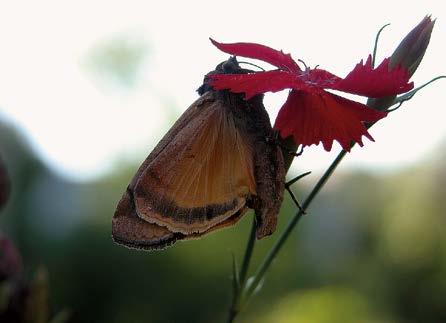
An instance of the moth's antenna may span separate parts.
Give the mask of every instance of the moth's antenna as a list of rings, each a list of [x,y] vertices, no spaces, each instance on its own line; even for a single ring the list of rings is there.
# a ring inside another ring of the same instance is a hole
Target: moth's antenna
[[[240,64],[242,64],[240,63],[251,65],[258,68],[263,71],[266,72],[264,71],[266,70],[261,67],[257,65],[250,62],[242,61],[237,62]]]

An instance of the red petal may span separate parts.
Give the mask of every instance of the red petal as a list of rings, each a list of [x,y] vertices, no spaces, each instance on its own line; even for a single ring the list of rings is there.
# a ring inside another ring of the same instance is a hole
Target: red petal
[[[290,54],[285,54],[281,51],[278,51],[269,47],[260,44],[252,43],[236,43],[226,44],[220,43],[210,38],[211,42],[219,49],[222,51],[232,55],[245,57],[264,61],[272,65],[285,70],[292,72],[297,72],[301,71],[298,65],[292,58]]]
[[[287,100],[279,112],[274,128],[279,130],[283,138],[292,135],[296,143],[304,146],[308,146],[322,142],[325,150],[330,151],[334,140],[338,141],[345,150],[349,151],[351,142],[356,142],[362,146],[362,136],[365,136],[371,140],[373,139],[362,122],[374,122],[386,116],[386,113],[371,109],[364,105],[324,91],[313,92],[297,91],[291,91]]]
[[[334,84],[342,80],[342,79],[335,75],[327,71],[320,69],[315,68],[317,69],[313,69],[309,70],[305,78],[306,82],[308,82],[316,86],[324,88],[329,88]]]
[[[277,71],[258,72],[249,74],[219,74],[209,75],[210,85],[217,90],[229,89],[231,92],[240,93],[245,93],[246,100],[258,94],[269,92],[277,92],[287,88],[292,88],[301,89],[306,88],[305,83],[296,75],[289,72],[281,71],[275,70]]]
[[[377,68],[373,69],[371,63],[371,56],[370,54],[365,64],[361,61],[345,78],[331,84],[320,85],[327,88],[374,98],[386,96],[395,95],[409,91],[413,88],[413,82],[409,83],[409,76],[407,70],[398,66],[389,71],[389,58],[386,58]]]

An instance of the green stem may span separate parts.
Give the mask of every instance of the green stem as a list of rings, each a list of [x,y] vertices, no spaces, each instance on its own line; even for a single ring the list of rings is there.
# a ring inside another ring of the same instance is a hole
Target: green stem
[[[256,223],[255,214],[253,217],[251,231],[247,245],[245,252],[245,253],[242,266],[240,271],[240,275],[239,275],[241,290],[245,286],[246,278],[248,270],[249,265],[253,251],[255,243],[256,237]]]
[[[238,297],[238,309],[245,305],[252,295],[269,268],[273,260],[281,249],[283,245],[303,215],[303,212],[310,206],[314,199],[327,182],[340,163],[346,155],[348,151],[342,150],[337,156],[315,185],[311,192],[302,204],[302,210],[299,210],[291,219],[284,230],[281,234],[278,239],[262,262],[249,285],[246,287],[245,281],[240,289],[238,295],[242,294],[244,298]],[[233,321],[238,313],[237,311],[229,322],[233,322]],[[366,128],[370,128],[374,124],[369,124]],[[352,143],[351,148],[356,144]]]
[[[245,295],[245,300],[248,300],[255,290],[271,264],[273,259],[275,258],[277,254],[280,250],[290,234],[301,218],[303,214],[300,209],[291,220],[290,220],[285,229],[280,236],[259,267],[257,271],[247,289]],[[311,192],[302,205],[304,210],[308,208],[316,196],[328,180],[336,168],[345,156],[347,151],[343,150],[338,155],[316,184]]]
[[[302,210],[306,210],[319,192],[326,183],[346,154],[346,150],[342,150],[338,155],[316,184],[302,205],[302,209],[297,212],[294,217],[290,220],[285,229],[280,236],[261,264],[253,277],[253,279],[247,287],[246,278],[247,273],[255,242],[255,231],[256,227],[254,218],[249,239],[245,253],[242,267],[240,271],[240,287],[234,296],[232,305],[229,312],[228,323],[232,323],[242,308],[248,301],[261,281],[272,262],[294,228],[302,217],[303,213]]]
[[[245,289],[246,283],[246,279],[248,270],[254,247],[256,238],[256,220],[254,215],[253,217],[251,231],[246,248],[241,269],[239,275],[239,283],[240,283],[239,287],[235,292],[233,296],[233,301],[230,309],[228,318],[227,322],[232,323],[235,318],[239,312],[241,307],[242,298],[242,294]],[[238,273],[234,272],[234,276]]]
[[[311,192],[302,204],[302,210],[299,210],[291,219],[288,223],[285,229],[281,234],[257,270],[249,286],[246,286],[246,280],[244,280],[237,293],[234,297],[234,301],[229,313],[228,323],[232,323],[242,307],[247,303],[254,292],[270,266],[273,260],[281,249],[283,245],[303,215],[303,211],[309,207],[314,199],[327,182],[339,164],[346,155],[347,151],[342,150],[317,182]],[[251,256],[252,248],[248,245],[255,242],[250,242],[256,238],[251,231],[251,234],[246,251],[243,266],[247,270]],[[369,124],[366,128],[370,128],[374,124]],[[252,230],[256,230],[254,224]],[[353,147],[354,143],[350,146]]]
[[[228,318],[227,323],[231,323],[235,321],[234,320],[238,313],[238,311],[235,311],[235,309],[231,307]]]

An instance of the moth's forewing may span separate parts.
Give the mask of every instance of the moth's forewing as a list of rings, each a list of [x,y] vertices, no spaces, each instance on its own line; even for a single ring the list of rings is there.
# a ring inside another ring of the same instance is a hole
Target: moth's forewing
[[[235,223],[245,211],[247,199],[256,194],[256,184],[254,174],[254,143],[243,133],[244,129],[238,129],[230,108],[212,91],[205,94],[193,104],[179,119],[141,166],[129,186],[115,213],[113,225],[113,235],[116,240],[127,245],[147,245],[140,232],[147,230],[147,236],[157,235],[161,232],[163,236],[159,241],[162,246],[164,241],[174,241],[185,238],[192,238]],[[139,238],[131,236],[131,225],[137,225]],[[134,211],[125,214],[130,206]],[[121,238],[115,237],[119,230]],[[144,221],[153,226],[144,226]],[[144,242],[131,243],[140,240]],[[156,246],[157,239],[153,239]],[[139,218],[137,222],[135,215]]]
[[[253,170],[253,145],[241,130],[235,127],[234,116],[230,108],[212,91],[205,94],[202,99],[193,104],[190,108],[194,117],[176,133],[158,154],[151,159],[147,166],[137,178],[133,191],[137,214],[146,221],[167,227],[171,231],[187,234],[204,232],[228,218],[245,206],[247,197],[256,194],[256,185]]]
[[[172,244],[177,240],[182,238],[181,234],[171,232],[167,228],[153,224],[143,220],[137,216],[134,205],[133,199],[130,192],[126,191],[119,203],[112,221],[112,236],[115,242],[119,243],[131,248],[153,250],[162,249]]]

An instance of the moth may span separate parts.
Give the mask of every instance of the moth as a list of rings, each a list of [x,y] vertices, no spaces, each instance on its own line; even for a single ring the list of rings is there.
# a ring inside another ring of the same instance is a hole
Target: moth
[[[285,173],[284,158],[280,147],[271,139],[276,136],[263,103],[263,95],[258,95],[246,101],[241,94],[215,90],[209,85],[207,76],[217,73],[242,74],[251,72],[240,67],[235,57],[231,57],[205,76],[203,84],[198,90],[200,96],[182,115],[162,139],[139,168],[118,204],[112,222],[112,236],[115,242],[131,248],[151,250],[163,249],[179,240],[197,238],[210,232],[233,225],[250,209],[255,210],[256,222],[256,237],[260,239],[275,232],[278,214],[282,202],[285,183]]]

